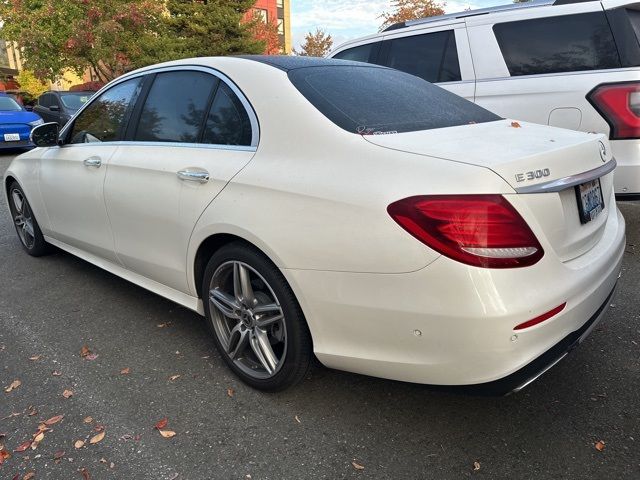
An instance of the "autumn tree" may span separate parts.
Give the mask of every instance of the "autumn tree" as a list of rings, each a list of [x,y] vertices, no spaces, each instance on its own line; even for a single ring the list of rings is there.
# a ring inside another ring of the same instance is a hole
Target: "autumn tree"
[[[39,97],[43,93],[49,89],[47,85],[35,76],[35,74],[31,71],[26,69],[22,69],[16,78],[16,80],[20,86],[20,90],[29,94],[34,97]]]
[[[164,28],[159,37],[161,45],[161,51],[159,55],[165,60],[190,57],[243,54],[254,54],[265,53],[265,41],[254,38],[252,30],[255,26],[255,20],[247,22],[242,20],[246,13],[254,4],[256,0],[228,0],[222,1],[208,0],[166,0],[166,14],[163,19]]]
[[[317,28],[316,29],[315,33],[309,32],[305,35],[305,39],[300,51],[293,50],[295,54],[302,56],[323,57],[331,51],[333,44],[333,40],[331,36],[326,33],[323,29]]]
[[[55,80],[65,69],[71,69],[80,75],[91,66],[102,82],[107,81],[133,68],[146,64],[148,60],[148,47],[153,41],[163,13],[162,2],[151,0],[7,0],[0,2],[0,17],[3,21],[0,35],[3,39],[17,42],[21,48],[25,66],[42,79]]]
[[[258,40],[264,44],[262,53],[268,55],[274,55],[279,54],[281,50],[277,23],[273,20],[266,21],[263,17],[256,12],[255,11],[249,24],[249,29],[254,39]]]
[[[381,31],[394,24],[427,17],[442,15],[445,13],[444,9],[445,3],[438,3],[434,0],[394,0],[392,3],[393,10],[390,12],[385,12],[380,16],[383,20]]]

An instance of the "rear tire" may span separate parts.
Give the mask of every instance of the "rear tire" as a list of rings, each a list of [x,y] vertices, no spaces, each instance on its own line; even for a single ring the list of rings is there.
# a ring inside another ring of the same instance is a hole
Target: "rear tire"
[[[34,215],[30,205],[22,189],[18,183],[14,181],[9,185],[9,206],[12,217],[21,245],[28,254],[35,257],[43,256],[52,252],[53,247],[46,242]]]
[[[232,371],[244,382],[257,389],[267,391],[279,391],[295,385],[305,377],[311,365],[313,357],[312,340],[302,311],[291,289],[279,269],[261,252],[242,242],[234,242],[223,247],[214,254],[206,267],[202,287],[205,315],[216,345],[222,357]]]

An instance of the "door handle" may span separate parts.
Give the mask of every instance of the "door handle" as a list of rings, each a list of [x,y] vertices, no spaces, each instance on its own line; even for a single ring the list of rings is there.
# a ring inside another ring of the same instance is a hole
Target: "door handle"
[[[83,161],[84,165],[88,167],[97,167],[97,168],[101,166],[101,159],[98,157],[89,157]]]
[[[179,179],[187,181],[191,181],[201,183],[205,183],[209,181],[210,177],[209,172],[204,170],[196,171],[185,169],[186,170],[181,170],[176,173]]]

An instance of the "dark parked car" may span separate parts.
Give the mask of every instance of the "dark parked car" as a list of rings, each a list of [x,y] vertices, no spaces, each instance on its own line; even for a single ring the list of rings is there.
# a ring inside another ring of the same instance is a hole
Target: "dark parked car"
[[[95,92],[81,91],[51,91],[43,94],[38,98],[38,102],[32,110],[39,114],[45,122],[57,122],[62,128],[75,113],[79,109],[88,101]]]

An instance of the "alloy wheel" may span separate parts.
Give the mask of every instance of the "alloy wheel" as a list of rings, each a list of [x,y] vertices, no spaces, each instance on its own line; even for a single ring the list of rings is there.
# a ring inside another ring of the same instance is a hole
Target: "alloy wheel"
[[[35,233],[33,216],[28,203],[23,194],[19,189],[13,189],[11,192],[11,198],[14,208],[14,221],[17,231],[19,237],[24,246],[28,249],[34,248],[35,240]]]
[[[228,261],[218,266],[211,279],[209,293],[210,308],[214,330],[226,354],[236,366],[249,376],[258,379],[267,379],[276,375],[284,363],[287,352],[287,340],[285,318],[282,308],[273,290],[264,277],[246,263],[238,261]]]

